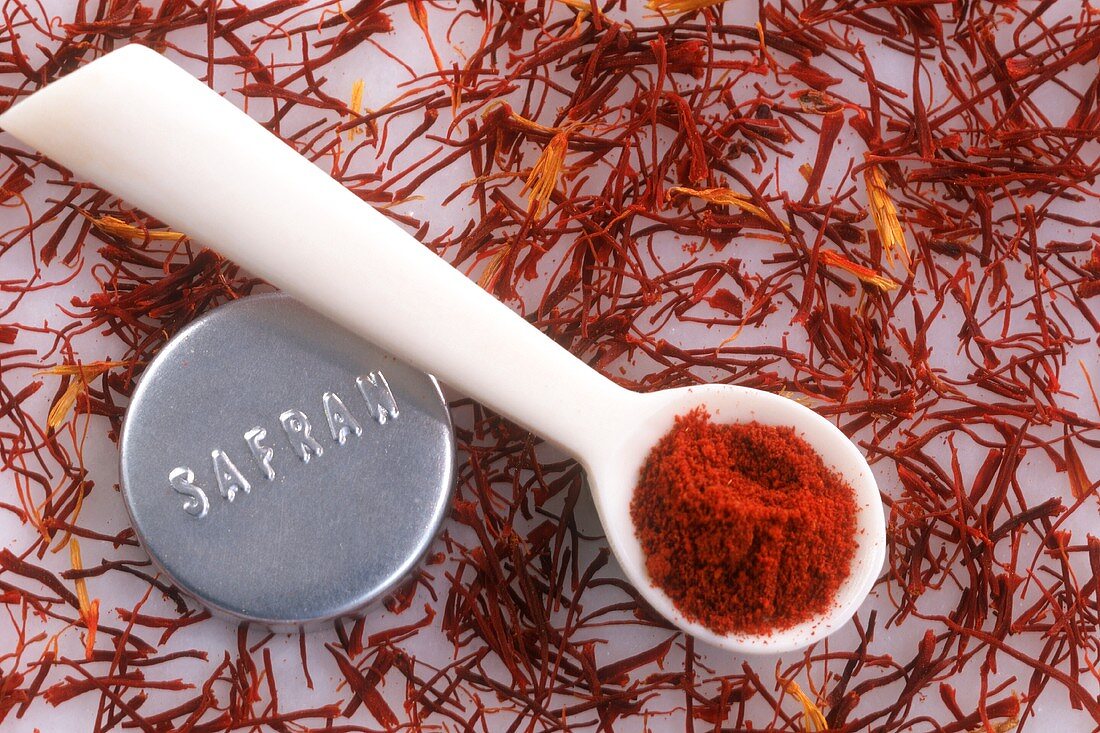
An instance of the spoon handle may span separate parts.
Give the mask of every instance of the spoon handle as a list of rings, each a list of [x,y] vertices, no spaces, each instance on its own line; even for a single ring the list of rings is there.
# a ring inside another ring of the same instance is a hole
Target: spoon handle
[[[636,395],[614,384],[565,350],[223,98],[176,65],[144,47],[131,44],[61,79],[0,116],[0,126],[74,171],[223,254],[327,316],[461,392],[477,399],[584,461],[628,423]]]

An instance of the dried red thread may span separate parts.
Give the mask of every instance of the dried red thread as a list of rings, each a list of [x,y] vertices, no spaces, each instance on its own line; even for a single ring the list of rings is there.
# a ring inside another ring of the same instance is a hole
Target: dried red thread
[[[855,548],[855,503],[853,491],[840,475],[827,468],[818,454],[790,428],[751,423],[726,425],[713,423],[703,407],[677,418],[674,428],[661,439],[648,456],[630,508],[647,561],[648,573],[686,616],[718,632],[764,633],[793,626],[827,610],[842,582],[848,577]]]

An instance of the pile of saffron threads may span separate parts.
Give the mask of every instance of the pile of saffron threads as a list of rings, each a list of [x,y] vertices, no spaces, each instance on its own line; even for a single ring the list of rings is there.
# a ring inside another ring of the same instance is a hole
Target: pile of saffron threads
[[[0,109],[124,42],[144,43],[178,61],[595,368],[638,391],[720,381],[798,398],[848,433],[872,462],[889,516],[888,560],[872,598],[843,631],[805,651],[764,662],[729,657],[678,633],[648,611],[618,570],[599,532],[579,467],[474,403],[453,403],[461,460],[456,504],[427,565],[375,615],[313,634],[290,637],[213,620],[160,578],[136,544],[115,491],[114,442],[133,383],[163,343],[201,313],[262,285],[229,263],[0,135],[0,511],[7,539],[0,551],[0,727],[76,719],[89,731],[359,730],[747,730],[951,733],[1093,729],[1099,722],[1100,539],[1095,536],[1100,447],[1100,400],[1096,397],[1100,246],[1097,206],[1100,16],[1089,2],[994,3],[894,0],[871,3],[570,0],[182,2],[4,2],[0,28]]]

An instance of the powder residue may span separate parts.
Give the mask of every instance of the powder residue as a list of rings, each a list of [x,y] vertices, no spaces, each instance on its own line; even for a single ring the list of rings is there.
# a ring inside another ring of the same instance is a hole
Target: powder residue
[[[790,428],[751,423],[715,424],[702,407],[676,419],[675,427],[658,442],[646,460],[631,505],[631,514],[644,552],[649,575],[685,616],[719,633],[766,633],[787,628],[828,610],[840,585],[848,577],[855,548],[856,508],[853,490],[841,476],[827,468],[818,454]]]

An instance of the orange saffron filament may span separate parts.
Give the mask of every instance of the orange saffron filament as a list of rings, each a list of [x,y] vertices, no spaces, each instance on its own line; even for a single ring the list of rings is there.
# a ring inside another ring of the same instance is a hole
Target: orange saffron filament
[[[843,270],[851,274],[864,283],[885,292],[899,288],[898,283],[882,275],[874,270],[855,263],[836,252],[831,250],[823,250],[820,254],[820,261],[827,266]]]
[[[38,375],[51,374],[71,377],[69,384],[63,393],[56,399],[47,416],[47,427],[53,431],[64,422],[80,395],[84,393],[90,381],[112,368],[120,366],[126,366],[127,362],[111,361],[101,361],[80,365],[62,364],[37,372]]]
[[[91,659],[94,647],[95,637],[98,624],[99,599],[89,600],[86,581],[84,577],[79,576],[74,580],[75,584],[80,616],[87,630],[87,634],[85,638],[85,650],[86,658]],[[80,548],[77,538],[73,537],[69,543],[71,564],[74,571],[83,571],[83,566]]]
[[[873,164],[864,169],[864,178],[871,212],[888,262],[893,266],[895,253],[908,268],[910,260],[903,229],[900,223],[896,206],[887,189],[885,181],[878,166]]]
[[[116,217],[108,215],[96,217],[86,212],[79,212],[88,219],[96,229],[106,234],[133,241],[179,241],[187,236],[179,232],[168,230],[152,230],[142,227],[129,224]]]
[[[676,194],[682,194],[703,200],[712,203],[732,206],[768,222],[778,225],[785,231],[790,231],[790,227],[785,223],[778,220],[764,209],[752,203],[749,198],[728,188],[695,189],[676,185],[667,192],[670,197]]]
[[[521,193],[528,196],[529,210],[536,217],[541,215],[558,183],[560,178],[568,145],[568,130],[561,130],[554,135],[532,168]]]
[[[647,9],[658,11],[666,15],[671,15],[682,14],[709,7],[719,5],[726,0],[648,0],[646,4]]]
[[[363,113],[362,105],[364,90],[364,81],[361,79],[356,79],[352,86],[351,97],[349,103],[349,109],[353,117],[357,117]],[[364,132],[363,127],[359,125],[347,131],[347,138],[349,142]]]
[[[817,733],[828,730],[828,723],[823,713],[816,703],[807,696],[795,681],[782,681],[785,691],[799,701],[803,709],[803,718],[802,729],[804,733]]]

